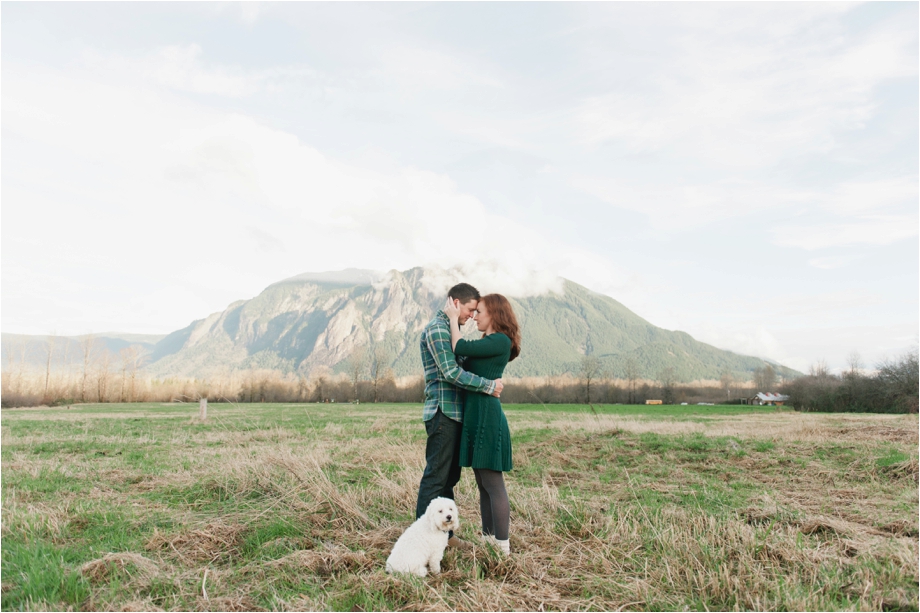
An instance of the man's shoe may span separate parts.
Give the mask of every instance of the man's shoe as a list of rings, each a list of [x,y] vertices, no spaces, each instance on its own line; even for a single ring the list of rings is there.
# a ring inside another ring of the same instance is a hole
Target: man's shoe
[[[469,543],[454,536],[449,538],[448,543],[448,547],[466,550],[467,549],[472,549],[473,546]]]

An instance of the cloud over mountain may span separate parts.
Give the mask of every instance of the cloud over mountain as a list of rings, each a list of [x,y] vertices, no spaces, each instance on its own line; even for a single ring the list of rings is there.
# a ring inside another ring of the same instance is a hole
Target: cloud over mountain
[[[155,375],[209,377],[240,369],[267,368],[304,375],[344,368],[356,350],[372,356],[375,348],[382,349],[387,368],[391,366],[397,375],[419,375],[422,371],[418,344],[422,329],[441,305],[448,287],[461,279],[479,285],[479,278],[462,276],[462,270],[446,270],[428,267],[382,274],[353,269],[334,273],[302,274],[273,284],[252,300],[234,302],[224,312],[215,313],[167,336],[154,348],[148,370]],[[557,279],[555,291],[508,293],[522,326],[523,352],[506,370],[507,376],[547,376],[577,373],[582,356],[595,355],[610,375],[623,377],[628,360],[634,362],[643,377],[653,379],[670,368],[679,380],[718,379],[726,370],[744,378],[765,363],[762,359],[738,355],[694,340],[686,333],[669,331],[653,326],[612,299],[564,279]],[[780,372],[792,377],[796,372],[781,367]]]

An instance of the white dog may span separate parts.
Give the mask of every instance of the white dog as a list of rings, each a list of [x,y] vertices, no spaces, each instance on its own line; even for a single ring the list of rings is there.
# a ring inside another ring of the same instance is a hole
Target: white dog
[[[457,508],[454,501],[443,497],[432,500],[423,516],[418,519],[399,537],[386,563],[386,572],[391,573],[411,573],[422,577],[426,576],[429,569],[432,574],[440,574],[440,563],[448,541],[449,531],[459,529],[459,520]]]

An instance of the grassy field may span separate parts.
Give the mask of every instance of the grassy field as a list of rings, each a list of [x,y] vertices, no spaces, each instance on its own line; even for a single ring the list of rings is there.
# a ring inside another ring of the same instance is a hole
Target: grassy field
[[[681,610],[918,610],[918,424],[916,416],[793,413],[753,407],[664,407],[515,405],[506,407],[515,445],[515,470],[506,477],[512,506],[512,558],[504,559],[487,547],[447,552],[440,577],[389,577],[382,569],[394,541],[412,521],[418,482],[423,468],[424,430],[417,405],[211,405],[207,422],[197,421],[197,405],[145,404],[2,410],[2,610]],[[463,537],[475,542],[479,511],[472,474],[466,470],[458,494]]]

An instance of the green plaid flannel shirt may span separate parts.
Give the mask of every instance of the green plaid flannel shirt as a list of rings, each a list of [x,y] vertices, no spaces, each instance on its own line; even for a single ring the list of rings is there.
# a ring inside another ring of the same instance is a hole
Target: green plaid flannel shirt
[[[439,407],[447,418],[460,422],[463,418],[463,389],[492,395],[495,388],[495,382],[462,370],[458,364],[451,346],[451,337],[449,320],[443,311],[439,311],[423,330],[420,343],[421,355],[424,368],[425,388],[425,402],[422,420],[427,421],[434,416]]]

